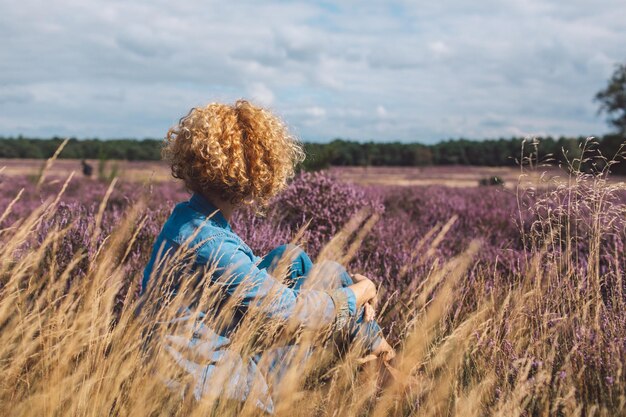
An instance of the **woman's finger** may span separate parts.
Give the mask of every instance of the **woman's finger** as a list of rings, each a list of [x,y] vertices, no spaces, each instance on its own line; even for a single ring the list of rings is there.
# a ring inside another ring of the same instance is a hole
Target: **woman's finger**
[[[366,280],[369,280],[369,278],[361,274],[357,273],[351,275],[352,280],[356,283],[359,282]]]
[[[374,320],[375,316],[375,310],[371,304],[367,303],[365,304],[364,305],[364,320],[367,322]]]
[[[386,362],[393,360],[395,358],[396,354],[394,349],[391,349],[383,353],[383,360]]]
[[[369,303],[370,304],[375,308],[378,304],[378,295],[377,293],[376,297],[372,298]]]

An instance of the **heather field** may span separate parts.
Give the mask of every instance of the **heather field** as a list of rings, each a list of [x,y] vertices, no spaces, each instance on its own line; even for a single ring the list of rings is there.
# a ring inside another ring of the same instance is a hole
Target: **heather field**
[[[334,360],[314,355],[304,368],[290,369],[274,414],[288,416],[545,416],[626,416],[626,299],[623,272],[626,267],[626,188],[601,170],[582,174],[573,160],[573,172],[525,164],[524,169],[492,168],[345,168],[299,174],[263,214],[241,211],[233,222],[233,229],[260,255],[289,240],[302,245],[314,259],[336,259],[380,284],[379,320],[399,354],[391,368],[351,353]],[[5,416],[63,416],[258,415],[258,409],[211,398],[199,403],[165,387],[161,375],[175,376],[176,371],[159,346],[163,330],[154,324],[172,316],[185,296],[147,301],[149,314],[136,315],[140,277],[154,239],[175,203],[190,196],[159,164],[129,163],[102,167],[100,179],[81,177],[79,161],[51,161],[47,169],[38,161],[0,161],[0,216],[0,409]],[[238,331],[242,356],[259,337],[253,321]],[[479,179],[493,174],[505,179],[505,186],[477,186]],[[210,285],[200,286],[201,298],[211,301]],[[316,345],[316,337],[303,337],[302,345]],[[277,337],[266,343],[280,344]]]

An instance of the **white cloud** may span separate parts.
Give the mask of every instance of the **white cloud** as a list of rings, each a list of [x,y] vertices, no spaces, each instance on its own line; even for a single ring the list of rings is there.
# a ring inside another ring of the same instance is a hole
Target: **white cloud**
[[[249,87],[248,92],[253,101],[266,106],[271,106],[274,102],[275,96],[272,90],[268,88],[265,84],[261,83],[255,83]]]
[[[450,54],[451,51],[449,47],[445,42],[439,41],[433,41],[435,42],[430,42],[428,45],[429,50],[437,57],[441,57]]]
[[[314,106],[306,109],[306,113],[311,116],[318,118],[324,117],[326,115],[326,111],[323,107]]]

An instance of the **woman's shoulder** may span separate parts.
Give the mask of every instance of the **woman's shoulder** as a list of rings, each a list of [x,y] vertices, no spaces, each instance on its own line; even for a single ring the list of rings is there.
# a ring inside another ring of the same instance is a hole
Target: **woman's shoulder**
[[[199,262],[217,262],[221,264],[227,264],[233,262],[249,262],[256,263],[260,259],[255,256],[253,252],[250,248],[238,235],[233,232],[219,232],[215,234],[207,235],[206,239],[199,244],[196,251]]]
[[[175,242],[180,245],[186,245],[190,247],[199,247],[203,242],[207,242],[213,240],[229,240],[233,238],[234,233],[220,226],[210,217],[206,216],[190,207],[189,202],[183,202],[176,205],[163,227],[162,234],[167,238]]]
[[[185,246],[197,253],[200,263],[204,260],[209,261],[217,259],[227,260],[236,255],[244,255],[249,258],[251,262],[256,262],[258,259],[247,244],[229,227],[224,227],[220,220],[197,211],[189,202],[183,202],[176,205],[172,213],[164,225],[162,233],[164,237],[181,246]]]

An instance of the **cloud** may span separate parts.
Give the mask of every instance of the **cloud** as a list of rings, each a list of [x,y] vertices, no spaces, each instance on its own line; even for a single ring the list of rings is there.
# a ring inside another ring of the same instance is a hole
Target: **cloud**
[[[33,95],[29,92],[19,88],[13,87],[8,87],[0,90],[0,104],[10,105],[13,104],[27,104],[33,101]]]
[[[325,116],[326,115],[326,111],[324,108],[316,106],[315,106],[304,109],[306,110],[304,111],[309,115],[316,118],[321,118]]]
[[[593,94],[604,86],[616,62],[625,60],[624,49],[626,4],[621,0],[580,1],[528,0],[466,2],[462,0],[448,0],[426,3],[412,0],[323,2],[245,1],[230,3],[213,0],[173,3],[162,0],[117,1],[25,0],[0,4],[0,36],[7,41],[0,50],[0,135],[23,134],[116,137],[162,137],[166,129],[193,106],[247,97],[277,111],[305,140],[327,140],[337,137],[430,142],[451,137],[496,137],[528,132],[573,135],[602,134],[608,128],[597,114]]]
[[[273,92],[265,85],[261,83],[256,83],[249,87],[249,94],[253,100],[257,102],[262,105],[271,106],[274,102],[275,97]]]

